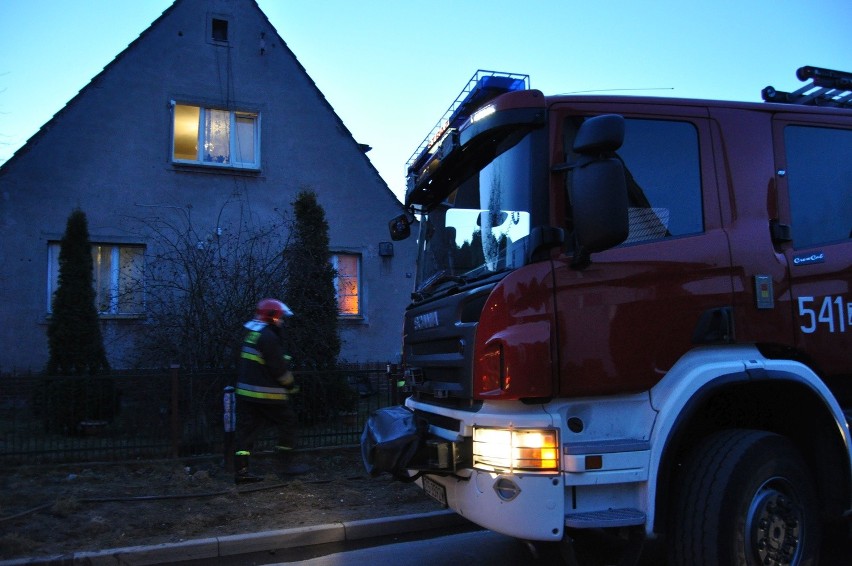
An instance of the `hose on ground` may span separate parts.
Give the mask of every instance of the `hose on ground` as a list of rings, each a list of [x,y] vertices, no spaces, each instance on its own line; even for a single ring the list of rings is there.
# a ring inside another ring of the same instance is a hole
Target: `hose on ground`
[[[289,485],[288,483],[277,483],[273,484],[235,490],[231,489],[209,492],[190,494],[174,494],[131,496],[99,497],[75,499],[79,503],[135,502],[213,497],[236,493],[240,495],[285,487]],[[0,523],[17,519],[52,507],[55,503],[46,503],[12,515],[0,518]],[[321,484],[329,483],[333,481],[320,479],[301,482],[307,484]],[[361,478],[345,478],[351,480]]]

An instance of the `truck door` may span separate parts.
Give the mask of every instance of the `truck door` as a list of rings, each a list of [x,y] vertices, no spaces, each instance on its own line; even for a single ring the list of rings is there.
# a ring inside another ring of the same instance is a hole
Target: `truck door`
[[[566,148],[570,148],[572,133],[584,115],[615,113],[625,116],[625,141],[618,154],[626,167],[630,197],[630,227],[627,241],[616,248],[592,255],[591,265],[581,270],[571,269],[569,254],[563,254],[553,265],[558,326],[560,391],[561,395],[591,395],[644,390],[652,386],[693,343],[693,337],[705,313],[718,312],[724,320],[724,309],[732,304],[729,242],[721,225],[709,121],[704,107],[570,104],[560,121]],[[725,341],[723,320],[714,326]],[[574,159],[568,149],[565,161]]]
[[[816,117],[790,113],[777,115],[774,122],[773,133],[775,143],[781,223],[789,226],[792,240],[785,250],[791,284],[796,347],[828,381],[843,376],[852,377],[850,354],[852,350],[852,118],[838,116]]]

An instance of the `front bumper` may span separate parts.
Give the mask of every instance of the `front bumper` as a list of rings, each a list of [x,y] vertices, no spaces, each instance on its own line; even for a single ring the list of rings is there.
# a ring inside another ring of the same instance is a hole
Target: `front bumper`
[[[521,539],[559,541],[562,537],[565,522],[564,507],[564,487],[561,474],[538,475],[530,474],[501,474],[468,469],[466,475],[448,476],[424,475],[417,483],[436,499],[435,485],[444,490],[446,505],[462,516],[487,529]]]
[[[412,463],[410,472],[421,472],[420,486],[428,493],[451,509],[481,526],[506,535],[529,540],[556,541],[561,539],[566,528],[603,528],[647,525],[646,510],[649,498],[650,443],[646,440],[654,419],[645,397],[635,396],[615,402],[608,400],[567,401],[545,405],[526,405],[519,403],[486,404],[476,411],[461,411],[419,402],[410,398],[406,402],[407,406],[429,423],[427,429],[432,444],[445,443],[462,454],[462,466],[457,462],[452,470],[428,470],[429,466]],[[531,429],[557,429],[559,436],[559,464],[556,469],[541,471],[473,468],[471,443],[475,427],[518,430]],[[574,432],[567,427],[568,417],[581,415],[587,426],[582,435]],[[630,431],[636,430],[636,437],[630,438]],[[616,430],[622,424],[626,430]]]
[[[420,474],[419,484],[429,495],[456,512],[484,528],[522,539],[559,541],[562,537],[565,517],[564,504],[565,485],[562,473],[557,470],[542,471],[492,470],[473,469],[473,452],[472,443],[474,427],[507,428],[508,407],[504,404],[499,412],[479,411],[475,413],[448,409],[440,410],[432,405],[421,403],[409,398],[405,405],[426,422],[427,435],[423,443],[423,448],[409,464],[409,474]],[[524,413],[514,412],[510,419],[512,429],[554,429],[553,417],[542,410],[532,410],[527,406]]]

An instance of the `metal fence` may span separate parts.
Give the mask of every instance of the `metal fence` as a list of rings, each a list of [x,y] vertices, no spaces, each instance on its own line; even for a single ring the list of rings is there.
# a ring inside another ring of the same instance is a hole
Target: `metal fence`
[[[152,373],[116,374],[105,377],[86,377],[0,376],[0,463],[29,464],[149,459],[223,454],[230,437],[225,431],[224,400],[225,388],[235,384],[235,373],[190,373],[173,368],[164,372]],[[343,366],[333,371],[295,373],[301,390],[293,400],[299,419],[299,449],[357,444],[366,419],[374,409],[399,403],[394,381],[390,380],[389,365],[373,363]],[[274,430],[258,442],[256,449],[272,448]]]

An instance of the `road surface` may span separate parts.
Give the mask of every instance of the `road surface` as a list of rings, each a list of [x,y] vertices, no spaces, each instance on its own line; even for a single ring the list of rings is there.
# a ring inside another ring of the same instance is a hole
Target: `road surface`
[[[278,562],[275,566],[293,565],[306,566],[410,566],[414,564],[430,566],[484,566],[553,564],[548,559],[536,557],[526,545],[516,539],[485,530],[478,530],[423,540],[405,541],[345,551],[293,562]],[[820,562],[820,566],[847,566],[852,563],[852,539],[825,546]],[[642,561],[643,565],[658,564],[659,556],[649,556],[645,554]]]

